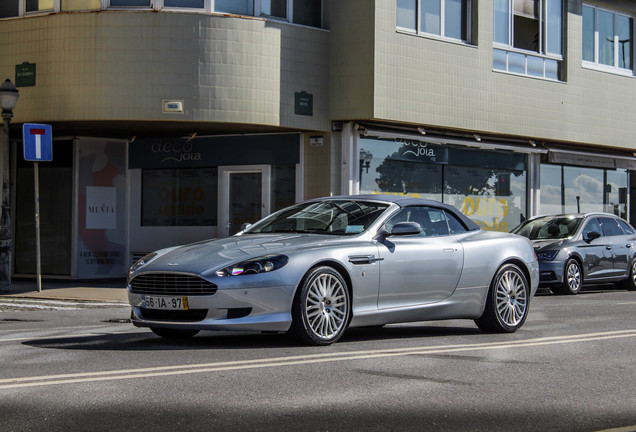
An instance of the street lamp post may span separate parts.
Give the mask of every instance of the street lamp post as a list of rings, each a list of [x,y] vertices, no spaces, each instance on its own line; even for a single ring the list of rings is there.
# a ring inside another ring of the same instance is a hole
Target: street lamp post
[[[2,186],[0,224],[0,292],[9,292],[11,284],[11,259],[12,243],[10,225],[10,183],[9,168],[10,164],[9,137],[9,127],[17,101],[19,96],[19,92],[10,80],[6,78],[6,81],[0,85],[0,107],[2,111],[1,115],[3,120],[4,132],[2,135],[2,144],[0,147],[0,163]]]

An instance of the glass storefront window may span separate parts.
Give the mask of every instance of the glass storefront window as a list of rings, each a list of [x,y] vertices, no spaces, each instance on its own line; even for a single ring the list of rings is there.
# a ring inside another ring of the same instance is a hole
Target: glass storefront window
[[[486,230],[509,231],[526,218],[526,156],[518,153],[508,153],[429,144],[421,142],[397,139],[393,141],[367,138],[360,138],[360,193],[410,196],[441,201],[455,206]]]
[[[218,174],[217,168],[191,168],[187,169],[170,169],[142,170],[142,226],[217,226],[217,216]]]
[[[610,169],[542,164],[540,171],[540,214],[574,213],[579,212],[607,212],[626,218],[627,214],[627,169]]]

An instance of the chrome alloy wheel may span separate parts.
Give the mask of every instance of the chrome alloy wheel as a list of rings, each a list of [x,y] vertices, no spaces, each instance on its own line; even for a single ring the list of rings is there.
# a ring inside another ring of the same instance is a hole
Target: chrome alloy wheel
[[[577,293],[581,288],[582,280],[580,267],[576,261],[570,261],[567,266],[566,270],[566,274],[567,286],[571,293]]]
[[[313,280],[308,290],[305,305],[305,311],[307,322],[312,332],[320,338],[328,340],[336,336],[346,324],[348,307],[347,302],[348,298],[345,287],[338,278],[331,274],[327,273],[323,273]]]
[[[527,308],[527,292],[525,284],[520,274],[516,271],[512,269],[507,269],[500,277],[496,286],[496,295],[497,313],[504,324],[512,327],[516,326],[524,319]]]

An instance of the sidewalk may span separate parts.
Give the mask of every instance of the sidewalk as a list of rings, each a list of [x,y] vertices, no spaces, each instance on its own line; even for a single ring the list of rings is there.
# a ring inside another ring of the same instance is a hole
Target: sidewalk
[[[11,285],[11,290],[8,292],[0,292],[0,297],[17,297],[47,299],[92,301],[106,302],[127,303],[127,297],[126,282],[125,278],[119,278],[117,279],[73,280],[61,280],[57,279],[47,280],[42,280],[41,289],[39,293],[37,289],[37,283],[35,279],[13,279]]]

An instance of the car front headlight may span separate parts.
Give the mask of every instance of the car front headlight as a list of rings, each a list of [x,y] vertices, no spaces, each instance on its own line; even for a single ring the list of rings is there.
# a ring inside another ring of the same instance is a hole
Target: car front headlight
[[[257,258],[244,261],[216,271],[216,275],[220,277],[267,273],[281,268],[288,263],[288,257],[284,255],[271,255]]]
[[[131,275],[140,268],[152,261],[157,255],[156,251],[146,255],[140,259],[131,266],[129,270],[129,276]]]
[[[539,261],[550,261],[554,259],[557,255],[559,252],[559,250],[555,250],[551,251],[541,252],[537,253],[537,257]]]

